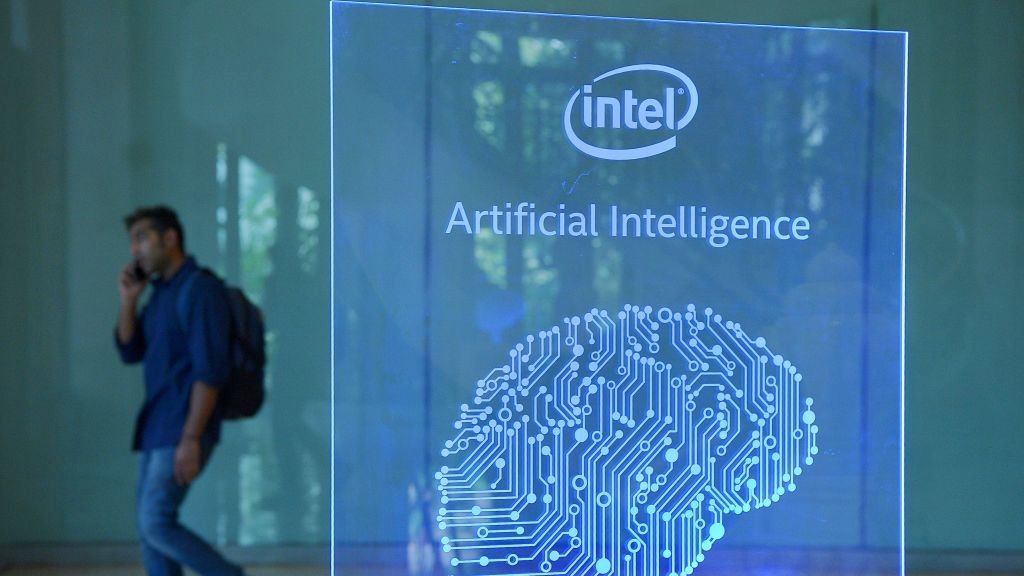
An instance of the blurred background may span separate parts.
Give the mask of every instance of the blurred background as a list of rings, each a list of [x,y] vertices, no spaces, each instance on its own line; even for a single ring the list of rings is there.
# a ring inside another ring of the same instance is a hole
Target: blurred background
[[[168,203],[184,220],[190,253],[246,290],[268,315],[270,401],[258,418],[228,425],[216,458],[184,508],[185,521],[242,561],[287,573],[326,573],[330,532],[329,330],[330,198],[328,9],[325,1],[0,0],[0,390],[0,572],[41,564],[65,565],[69,573],[84,573],[88,566],[129,565],[136,553],[133,515],[136,460],[129,450],[131,429],[142,395],[141,372],[120,366],[112,345],[117,273],[129,256],[121,217],[138,205]],[[1024,400],[1017,349],[1024,305],[1017,300],[1024,282],[1024,2],[928,0],[757,1],[506,2],[452,2],[454,6],[620,16],[910,31],[907,262],[907,547],[910,573],[1024,570],[1024,418],[1017,413]],[[405,550],[405,541],[357,543]]]

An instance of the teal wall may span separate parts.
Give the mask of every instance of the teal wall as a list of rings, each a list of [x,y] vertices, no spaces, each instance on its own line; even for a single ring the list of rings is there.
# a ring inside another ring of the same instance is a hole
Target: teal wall
[[[131,542],[134,458],[128,451],[132,419],[141,395],[138,370],[118,366],[110,341],[116,303],[115,274],[128,255],[119,218],[135,205],[163,201],[180,208],[193,253],[261,297],[274,332],[271,404],[259,419],[231,426],[212,468],[191,499],[185,516],[201,531],[221,542],[260,545],[327,542],[328,438],[324,432],[329,368],[326,209],[329,200],[327,7],[318,1],[131,2],[127,0],[0,0],[0,401],[0,545]],[[822,2],[640,2],[523,0],[517,9],[645,17],[909,30],[911,51],[908,173],[907,412],[907,537],[911,549],[1024,552],[1024,459],[1018,445],[1024,434],[1019,354],[1015,354],[1024,307],[1015,297],[1024,285],[1024,161],[1024,3],[1007,1],[893,0]],[[511,2],[461,2],[472,7],[509,8]]]
[[[909,118],[907,266],[907,527],[910,544],[921,547],[1020,550],[1024,545],[1024,455],[1019,448],[1024,429],[1020,325],[1024,322],[1024,304],[1019,300],[1024,283],[1024,66],[1024,3],[1016,2],[900,2],[879,11],[883,24],[909,29],[911,50]]]

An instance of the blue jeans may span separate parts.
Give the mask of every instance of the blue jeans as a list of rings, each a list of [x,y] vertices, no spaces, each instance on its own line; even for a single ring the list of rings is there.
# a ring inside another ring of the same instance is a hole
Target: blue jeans
[[[226,561],[213,547],[178,522],[178,511],[188,492],[189,485],[178,485],[174,478],[174,446],[142,452],[137,497],[137,524],[141,542],[143,562],[148,576],[182,576],[183,565],[203,576],[242,576],[243,572],[241,568]],[[202,465],[207,462],[213,447],[204,445],[202,451]]]

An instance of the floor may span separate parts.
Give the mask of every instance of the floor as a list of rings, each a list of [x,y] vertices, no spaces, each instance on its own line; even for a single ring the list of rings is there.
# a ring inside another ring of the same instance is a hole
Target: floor
[[[94,565],[87,567],[69,565],[63,566],[10,567],[6,569],[0,569],[0,575],[5,576],[143,576],[142,566],[132,565]],[[325,576],[329,570],[325,567],[311,566],[264,566],[246,570],[249,576]],[[189,576],[193,576],[192,572],[185,572]]]
[[[66,566],[44,566],[0,568],[0,575],[5,576],[144,576],[141,567],[133,565],[94,565],[87,567],[70,565]],[[247,570],[248,576],[325,576],[329,569],[321,566],[279,565],[255,567]],[[908,571],[906,576],[1024,576],[1024,572],[922,572]],[[361,576],[373,576],[370,571],[358,570],[347,573]],[[194,576],[192,572],[187,572],[187,576]]]

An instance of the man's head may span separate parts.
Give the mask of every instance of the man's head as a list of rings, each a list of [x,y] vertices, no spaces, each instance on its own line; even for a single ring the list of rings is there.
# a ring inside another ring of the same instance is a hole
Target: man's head
[[[184,233],[176,213],[166,206],[140,207],[123,219],[129,235],[131,256],[147,274],[163,274],[174,267],[184,259],[185,251]]]

